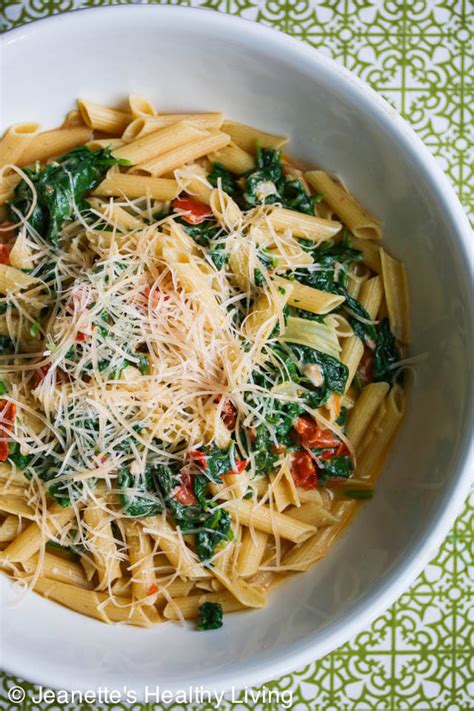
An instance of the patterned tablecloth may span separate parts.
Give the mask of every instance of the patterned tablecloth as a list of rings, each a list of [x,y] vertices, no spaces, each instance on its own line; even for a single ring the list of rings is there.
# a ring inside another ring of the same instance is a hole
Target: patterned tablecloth
[[[405,116],[437,158],[456,189],[467,210],[474,207],[473,163],[469,151],[472,142],[472,109],[474,105],[472,20],[474,8],[467,0],[177,0],[160,2],[201,7],[237,15],[283,30],[336,59],[367,82]],[[474,592],[473,583],[474,499],[473,495],[437,555],[407,593],[367,629],[327,657],[265,685],[267,690],[292,691],[294,709],[340,710],[371,709],[396,711],[403,709],[441,709],[449,711],[474,708],[473,629]],[[0,0],[0,31],[76,7],[109,4],[109,0]],[[8,690],[19,683],[28,693],[23,708],[32,708],[32,685],[4,674],[0,687],[0,708],[20,708],[8,699]],[[241,704],[223,703],[221,709],[267,708],[271,705],[247,701]],[[44,704],[40,708],[59,708],[61,704]],[[93,704],[98,711],[108,707],[100,704]],[[145,706],[133,705],[137,711],[145,711]],[[123,703],[108,708],[124,708]],[[172,708],[187,708],[175,703]],[[280,705],[288,697],[282,694]],[[187,709],[200,707],[188,704]]]

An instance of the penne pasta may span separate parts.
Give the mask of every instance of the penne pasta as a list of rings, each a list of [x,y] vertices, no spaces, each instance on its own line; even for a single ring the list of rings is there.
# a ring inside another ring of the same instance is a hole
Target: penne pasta
[[[305,178],[316,191],[323,194],[325,201],[357,238],[362,239],[375,239],[380,240],[382,236],[382,230],[380,222],[359,205],[355,198],[323,171],[310,171],[305,174]]]
[[[233,142],[239,147],[249,153],[255,154],[258,141],[259,146],[279,149],[286,145],[289,140],[285,137],[272,135],[249,126],[231,121],[224,121],[222,125],[222,129],[231,136]]]
[[[121,135],[132,119],[132,115],[126,112],[97,104],[93,102],[78,99],[78,106],[84,122],[89,128],[101,131],[110,134],[114,136]]]
[[[85,125],[66,127],[43,132],[36,135],[30,140],[22,152],[17,165],[26,166],[38,161],[43,162],[57,156],[59,156],[77,147],[84,145],[90,140],[91,130]]]
[[[161,176],[173,170],[198,159],[222,148],[229,143],[230,139],[228,135],[216,130],[203,135],[202,137],[179,146],[166,152],[159,156],[135,165],[135,171],[139,171],[147,173],[153,176]]]
[[[170,179],[156,178],[130,174],[126,174],[110,171],[107,176],[93,192],[93,195],[101,197],[108,197],[112,196],[125,197],[132,199],[140,197],[146,197],[158,200],[171,200],[178,194],[178,186],[176,180]]]
[[[390,324],[391,329],[397,339],[406,344],[410,342],[409,319],[409,310],[407,276],[404,265],[391,257],[381,248],[380,253],[384,290]]]
[[[256,506],[247,501],[241,501],[233,500],[226,503],[226,508],[234,519],[239,521],[239,523],[273,535],[277,534],[281,537],[296,543],[302,542],[311,536],[315,529],[314,527],[305,523],[297,521],[286,515],[270,510],[270,508],[264,505],[260,505]]]
[[[255,169],[255,160],[253,156],[232,142],[225,147],[218,151],[209,154],[209,158],[212,163],[219,163],[227,170],[237,175],[241,175]]]
[[[35,123],[21,123],[13,126],[6,132],[0,142],[0,169],[1,167],[17,163],[21,159],[22,155],[34,139],[38,136],[39,130],[39,124]]]
[[[191,141],[197,141],[205,136],[204,132],[196,128],[190,123],[183,121],[142,136],[113,151],[114,157],[124,161],[133,166],[149,161],[162,154],[185,144]]]
[[[275,230],[290,230],[294,237],[298,237],[317,242],[321,242],[329,239],[335,236],[341,229],[341,223],[292,211],[284,208],[274,208],[267,219]]]

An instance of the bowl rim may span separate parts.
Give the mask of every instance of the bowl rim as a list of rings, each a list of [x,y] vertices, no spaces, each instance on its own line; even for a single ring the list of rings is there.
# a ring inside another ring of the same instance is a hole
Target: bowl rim
[[[377,118],[407,152],[416,157],[417,167],[428,183],[433,197],[439,200],[444,211],[450,232],[465,258],[466,270],[474,297],[474,259],[471,230],[467,216],[451,184],[429,150],[408,123],[386,100],[361,79],[344,67],[315,48],[279,30],[248,19],[207,9],[169,5],[128,4],[81,8],[44,18],[7,30],[0,38],[0,49],[52,26],[79,23],[82,17],[92,15],[96,21],[102,16],[121,13],[123,17],[156,14],[164,20],[186,17],[187,22],[194,14],[194,22],[207,24],[216,28],[231,24],[235,30],[272,43],[283,50],[283,61],[286,53],[297,55],[307,65],[312,64],[315,73],[320,66],[329,74],[336,75],[344,85],[337,90],[350,89],[366,100]],[[241,689],[277,679],[324,656],[351,639],[367,627],[402,595],[426,566],[445,538],[459,513],[470,490],[474,468],[473,397],[469,414],[465,419],[466,425],[463,439],[459,445],[457,461],[453,463],[453,475],[442,502],[432,514],[431,521],[407,555],[382,577],[376,589],[344,612],[341,617],[316,635],[311,635],[288,648],[268,654],[263,651],[257,659],[230,672],[206,675],[201,683],[204,688],[226,691],[232,688]],[[38,667],[25,669],[20,657],[14,661],[3,660],[4,670],[14,676],[28,676],[28,681],[58,689],[58,679]],[[83,677],[78,676],[76,690],[90,688]],[[183,687],[177,682],[172,682],[166,686],[174,693]],[[473,298],[469,304],[471,329],[474,319]]]

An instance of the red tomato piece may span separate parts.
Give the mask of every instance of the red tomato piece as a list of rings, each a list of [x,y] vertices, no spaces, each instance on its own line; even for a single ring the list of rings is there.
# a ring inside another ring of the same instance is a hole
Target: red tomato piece
[[[76,341],[79,342],[84,342],[88,340],[89,336],[89,334],[82,332],[78,332],[76,336]]]
[[[197,464],[204,470],[206,470],[206,455],[203,451],[197,450],[193,450],[189,452],[189,456],[193,459],[193,461]]]
[[[9,264],[9,250],[8,246],[4,244],[0,244],[0,264],[7,265]]]
[[[298,439],[299,443],[310,448],[337,448],[340,444],[340,440],[328,429],[321,428],[309,417],[301,416],[295,423],[294,427],[299,436]]]
[[[232,402],[229,399],[225,401],[222,411],[221,416],[222,420],[227,429],[231,431],[235,429],[237,418],[237,410]]]
[[[12,432],[16,413],[16,404],[5,400],[0,400],[0,422],[1,426],[0,433],[0,461],[6,461],[8,458],[9,452],[8,433]]]
[[[197,503],[197,500],[195,496],[193,491],[192,480],[191,474],[184,469],[181,473],[181,478],[182,484],[177,489],[174,495],[174,497],[177,501],[183,505],[187,506],[192,505]]]
[[[220,475],[222,478],[222,476],[226,476],[228,474],[239,474],[243,472],[248,464],[248,460],[236,460],[236,465],[235,469],[230,470],[224,474]]]
[[[13,238],[16,234],[16,224],[9,221],[4,221],[0,223],[0,237],[8,240]]]
[[[317,466],[311,456],[306,452],[301,451],[293,454],[292,461],[292,475],[296,486],[306,489],[312,489],[317,488],[319,483]]]
[[[33,389],[37,388],[44,378],[48,372],[52,364],[48,364],[39,368],[35,375],[33,382]]]
[[[172,201],[172,209],[179,214],[179,217],[190,224],[195,225],[199,224],[214,216],[208,205],[200,202],[190,197],[183,197]]]
[[[149,586],[147,593],[148,596],[152,595],[158,592],[159,589],[157,585],[155,584],[153,584]]]

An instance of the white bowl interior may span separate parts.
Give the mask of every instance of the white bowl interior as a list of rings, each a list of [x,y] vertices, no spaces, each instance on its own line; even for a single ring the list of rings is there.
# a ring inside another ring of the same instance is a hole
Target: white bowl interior
[[[227,616],[222,630],[205,634],[170,624],[147,630],[105,626],[32,595],[19,606],[3,608],[4,666],[33,679],[66,687],[123,686],[136,688],[152,683],[171,688],[200,683],[222,688],[271,678],[325,652],[343,640],[403,590],[421,555],[438,542],[442,511],[445,529],[452,512],[460,461],[465,455],[470,406],[469,308],[470,300],[467,249],[461,242],[466,229],[452,192],[435,172],[424,152],[389,109],[334,65],[283,36],[214,13],[147,6],[93,10],[30,25],[3,38],[0,57],[1,128],[19,120],[38,119],[46,126],[57,125],[78,95],[102,102],[122,102],[130,91],[144,93],[163,111],[221,110],[234,119],[290,136],[290,153],[310,164],[338,173],[363,203],[384,220],[388,248],[408,266],[412,307],[413,354],[426,353],[428,357],[417,366],[408,415],[373,501],[366,505],[327,559],[307,574],[297,576],[277,590],[264,611]],[[12,598],[11,588],[2,580],[5,602]]]

